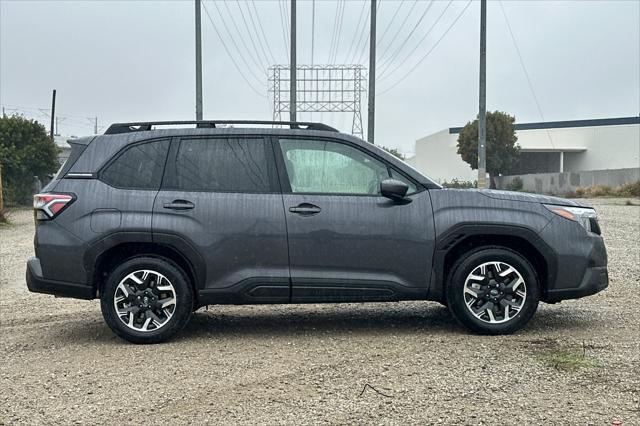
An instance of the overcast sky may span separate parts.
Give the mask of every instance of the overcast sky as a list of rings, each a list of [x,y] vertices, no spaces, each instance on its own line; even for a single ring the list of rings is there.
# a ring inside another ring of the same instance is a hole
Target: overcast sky
[[[46,121],[53,87],[57,90],[61,134],[91,134],[92,126],[85,117],[97,116],[101,126],[115,121],[193,119],[195,113],[194,1],[34,1],[0,0],[0,102],[9,112],[16,110]],[[546,121],[631,116],[640,114],[640,1],[504,1],[503,6]],[[478,108],[479,2],[474,0],[460,16],[468,1],[449,1],[380,0],[378,23],[378,93],[376,111],[376,143],[411,152],[416,139],[448,127],[462,125],[475,117]],[[271,119],[272,102],[267,92],[266,64],[272,53],[278,63],[288,63],[280,8],[285,2],[270,0],[238,1],[203,1],[233,57],[228,55],[203,9],[203,84],[205,118]],[[488,2],[488,110],[499,109],[514,114],[519,122],[542,121],[498,2]],[[346,1],[335,63],[345,63],[361,57],[367,66],[366,39],[355,38],[357,24],[366,18],[363,0]],[[337,0],[315,0],[314,64],[327,64],[338,4]],[[298,0],[298,64],[311,63],[312,0]],[[351,131],[350,113],[324,115],[322,120],[345,131]],[[256,35],[249,39],[240,9],[250,30],[263,28],[269,47],[261,46]],[[362,110],[366,130],[366,98]],[[257,92],[247,84],[242,73]]]

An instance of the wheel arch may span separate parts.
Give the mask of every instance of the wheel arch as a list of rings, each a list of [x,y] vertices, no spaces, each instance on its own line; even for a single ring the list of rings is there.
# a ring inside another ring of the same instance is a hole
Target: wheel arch
[[[524,227],[504,225],[487,225],[463,224],[451,230],[438,240],[434,254],[432,285],[429,292],[429,299],[442,302],[446,300],[445,289],[447,280],[454,262],[463,254],[482,246],[500,246],[508,248],[522,254],[533,266],[540,280],[541,296],[544,301],[550,283],[554,282],[557,269],[556,255],[550,247],[540,238],[536,232]]]
[[[92,283],[94,295],[98,295],[103,284],[107,273],[124,260],[134,257],[147,256],[164,258],[174,263],[184,271],[192,286],[196,298],[198,290],[204,283],[206,271],[204,266],[204,262],[192,246],[178,236],[166,235],[156,241],[152,241],[149,233],[131,233],[127,232],[112,234],[92,244],[85,254],[84,261],[89,281]]]

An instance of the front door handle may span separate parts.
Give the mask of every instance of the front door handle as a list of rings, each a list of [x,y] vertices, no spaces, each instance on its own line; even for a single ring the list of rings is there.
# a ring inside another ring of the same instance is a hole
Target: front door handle
[[[165,209],[180,210],[189,210],[194,208],[195,206],[193,203],[187,200],[177,199],[172,202],[168,203],[164,203],[163,206]]]
[[[321,212],[321,208],[315,205],[308,203],[302,203],[297,206],[289,208],[289,211],[293,213],[299,214],[304,216],[308,216],[317,214]]]

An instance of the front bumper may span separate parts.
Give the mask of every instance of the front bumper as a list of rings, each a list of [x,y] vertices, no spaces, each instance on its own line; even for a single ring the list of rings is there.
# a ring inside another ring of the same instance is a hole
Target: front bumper
[[[42,270],[39,259],[35,257],[31,257],[27,262],[26,281],[29,291],[39,293],[50,294],[59,297],[65,297],[81,299],[93,299],[95,295],[92,287],[87,285],[50,280],[43,277]]]
[[[593,267],[586,269],[585,273],[581,282],[578,287],[562,289],[553,289],[548,291],[545,300],[546,302],[553,303],[568,299],[575,299],[595,294],[607,288],[609,283],[607,266],[602,266],[600,267]]]

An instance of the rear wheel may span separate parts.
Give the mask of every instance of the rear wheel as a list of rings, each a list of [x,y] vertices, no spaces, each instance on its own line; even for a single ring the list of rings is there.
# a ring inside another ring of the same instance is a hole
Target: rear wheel
[[[190,284],[184,274],[178,266],[164,259],[148,257],[140,257],[127,260],[112,271],[108,278],[101,295],[101,309],[107,325],[120,337],[134,343],[157,343],[172,337],[186,325],[193,309],[193,294]]]
[[[539,283],[534,269],[528,261],[518,253],[507,248],[491,247],[483,247],[464,254],[454,265],[447,284],[447,304],[455,318],[465,326],[475,332],[482,334],[507,334],[519,330],[531,319],[537,309],[539,298]]]

